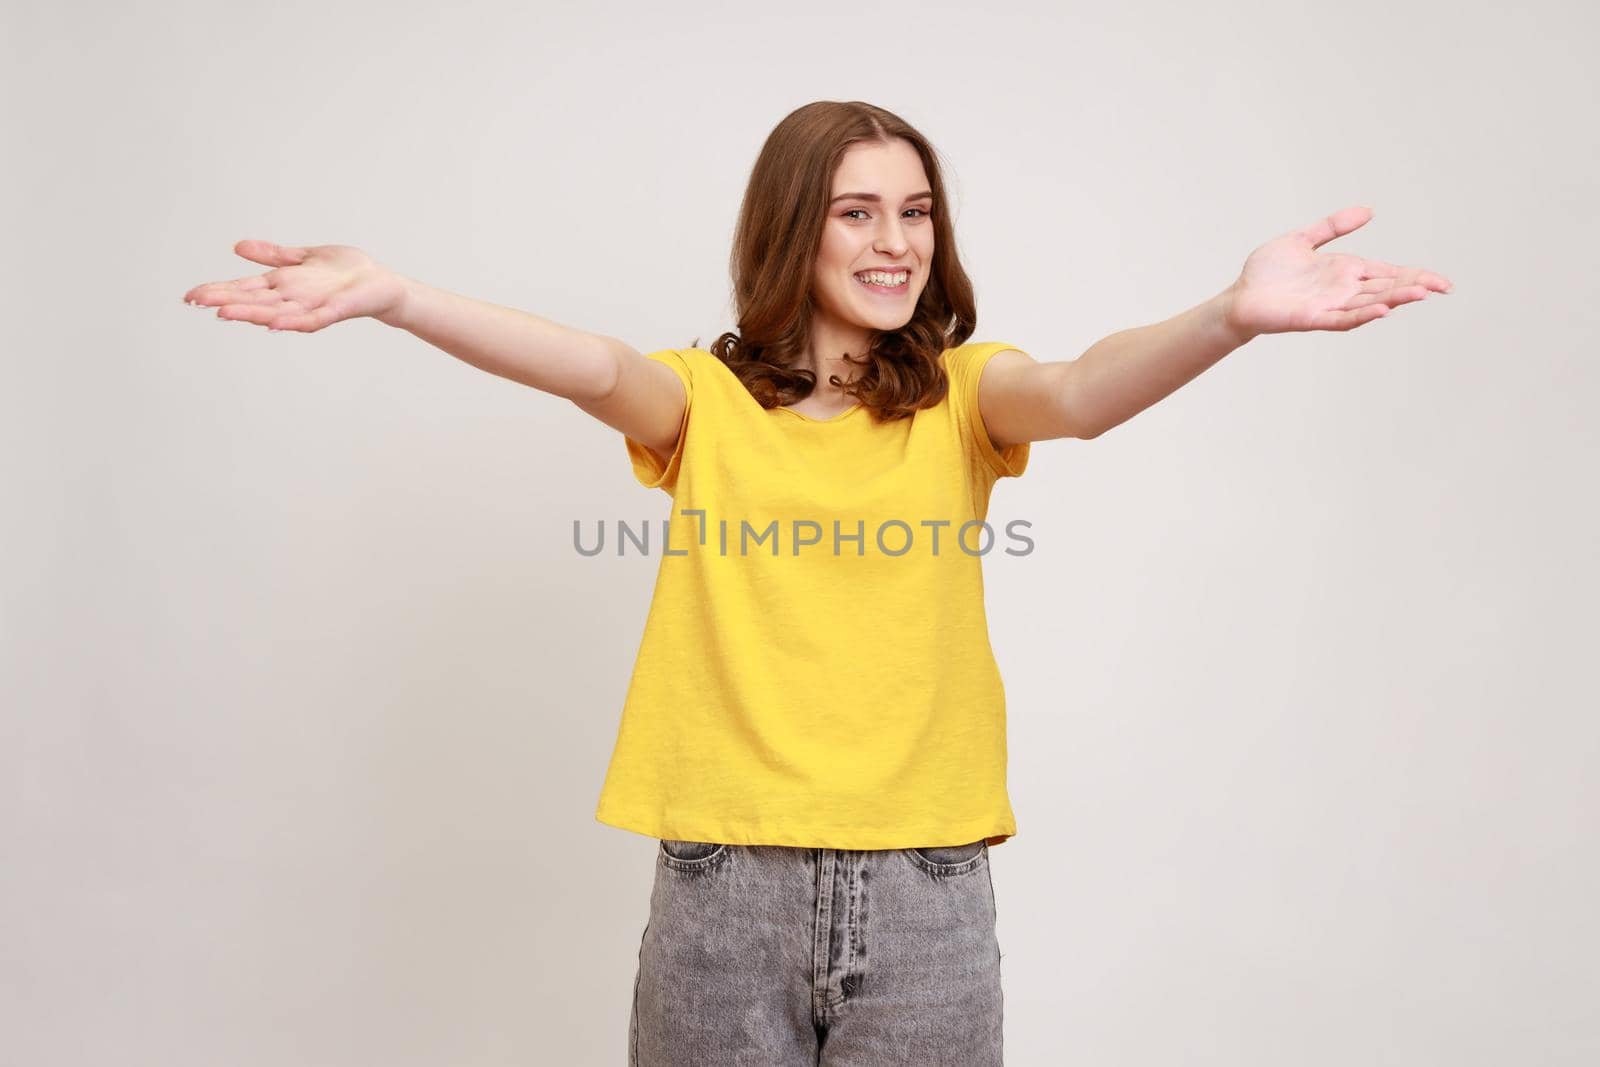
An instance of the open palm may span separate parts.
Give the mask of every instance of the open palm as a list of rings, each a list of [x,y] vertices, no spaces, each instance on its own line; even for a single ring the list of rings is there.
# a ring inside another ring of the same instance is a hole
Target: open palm
[[[382,319],[400,308],[405,293],[404,280],[357,248],[341,245],[287,246],[259,240],[243,240],[234,245],[234,252],[247,259],[276,268],[260,275],[198,285],[184,294],[185,303],[218,308],[218,318],[255,323],[276,330],[315,332],[335,322],[365,316]]]
[[[1334,252],[1317,253],[1317,248],[1364,225],[1374,215],[1369,208],[1357,206],[1341,210],[1306,227],[1282,235],[1259,247],[1248,257],[1238,280],[1232,285],[1229,324],[1246,335],[1319,330],[1345,331],[1388,314],[1390,308],[1424,299],[1429,292],[1449,292],[1453,285],[1447,278],[1419,267],[1401,267],[1379,260]]]

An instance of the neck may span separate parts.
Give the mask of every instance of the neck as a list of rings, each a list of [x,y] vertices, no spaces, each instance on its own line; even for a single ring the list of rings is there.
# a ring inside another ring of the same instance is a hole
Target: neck
[[[811,371],[817,376],[813,396],[843,396],[843,390],[831,385],[828,380],[830,375],[836,375],[843,382],[849,383],[861,373],[861,364],[846,362],[845,355],[856,361],[863,360],[873,333],[864,328],[839,322],[826,316],[814,316],[807,349],[802,353],[800,366]]]

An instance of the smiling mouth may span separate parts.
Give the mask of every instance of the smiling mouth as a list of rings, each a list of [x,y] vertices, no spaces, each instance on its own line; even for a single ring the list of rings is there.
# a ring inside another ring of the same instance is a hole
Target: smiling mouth
[[[879,284],[863,280],[858,276],[852,275],[855,281],[871,292],[883,295],[903,295],[909,290],[910,276],[908,271],[906,280],[897,285],[892,286]]]

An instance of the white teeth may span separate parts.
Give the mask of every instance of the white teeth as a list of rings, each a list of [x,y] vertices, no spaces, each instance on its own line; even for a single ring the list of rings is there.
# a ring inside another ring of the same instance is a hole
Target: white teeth
[[[882,272],[872,271],[854,275],[860,280],[870,283],[890,287],[894,287],[904,283],[908,277],[908,273],[904,271],[889,274]]]

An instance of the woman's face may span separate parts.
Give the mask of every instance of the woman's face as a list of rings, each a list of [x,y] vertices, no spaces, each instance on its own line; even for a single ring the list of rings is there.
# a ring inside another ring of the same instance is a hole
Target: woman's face
[[[930,186],[919,155],[910,144],[898,138],[889,144],[859,143],[847,150],[833,176],[830,204],[814,269],[813,292],[819,313],[836,321],[832,325],[876,331],[896,331],[910,320],[929,276],[934,250],[934,231],[929,215],[934,206]],[[863,272],[899,268],[897,276],[868,283],[858,276]]]

